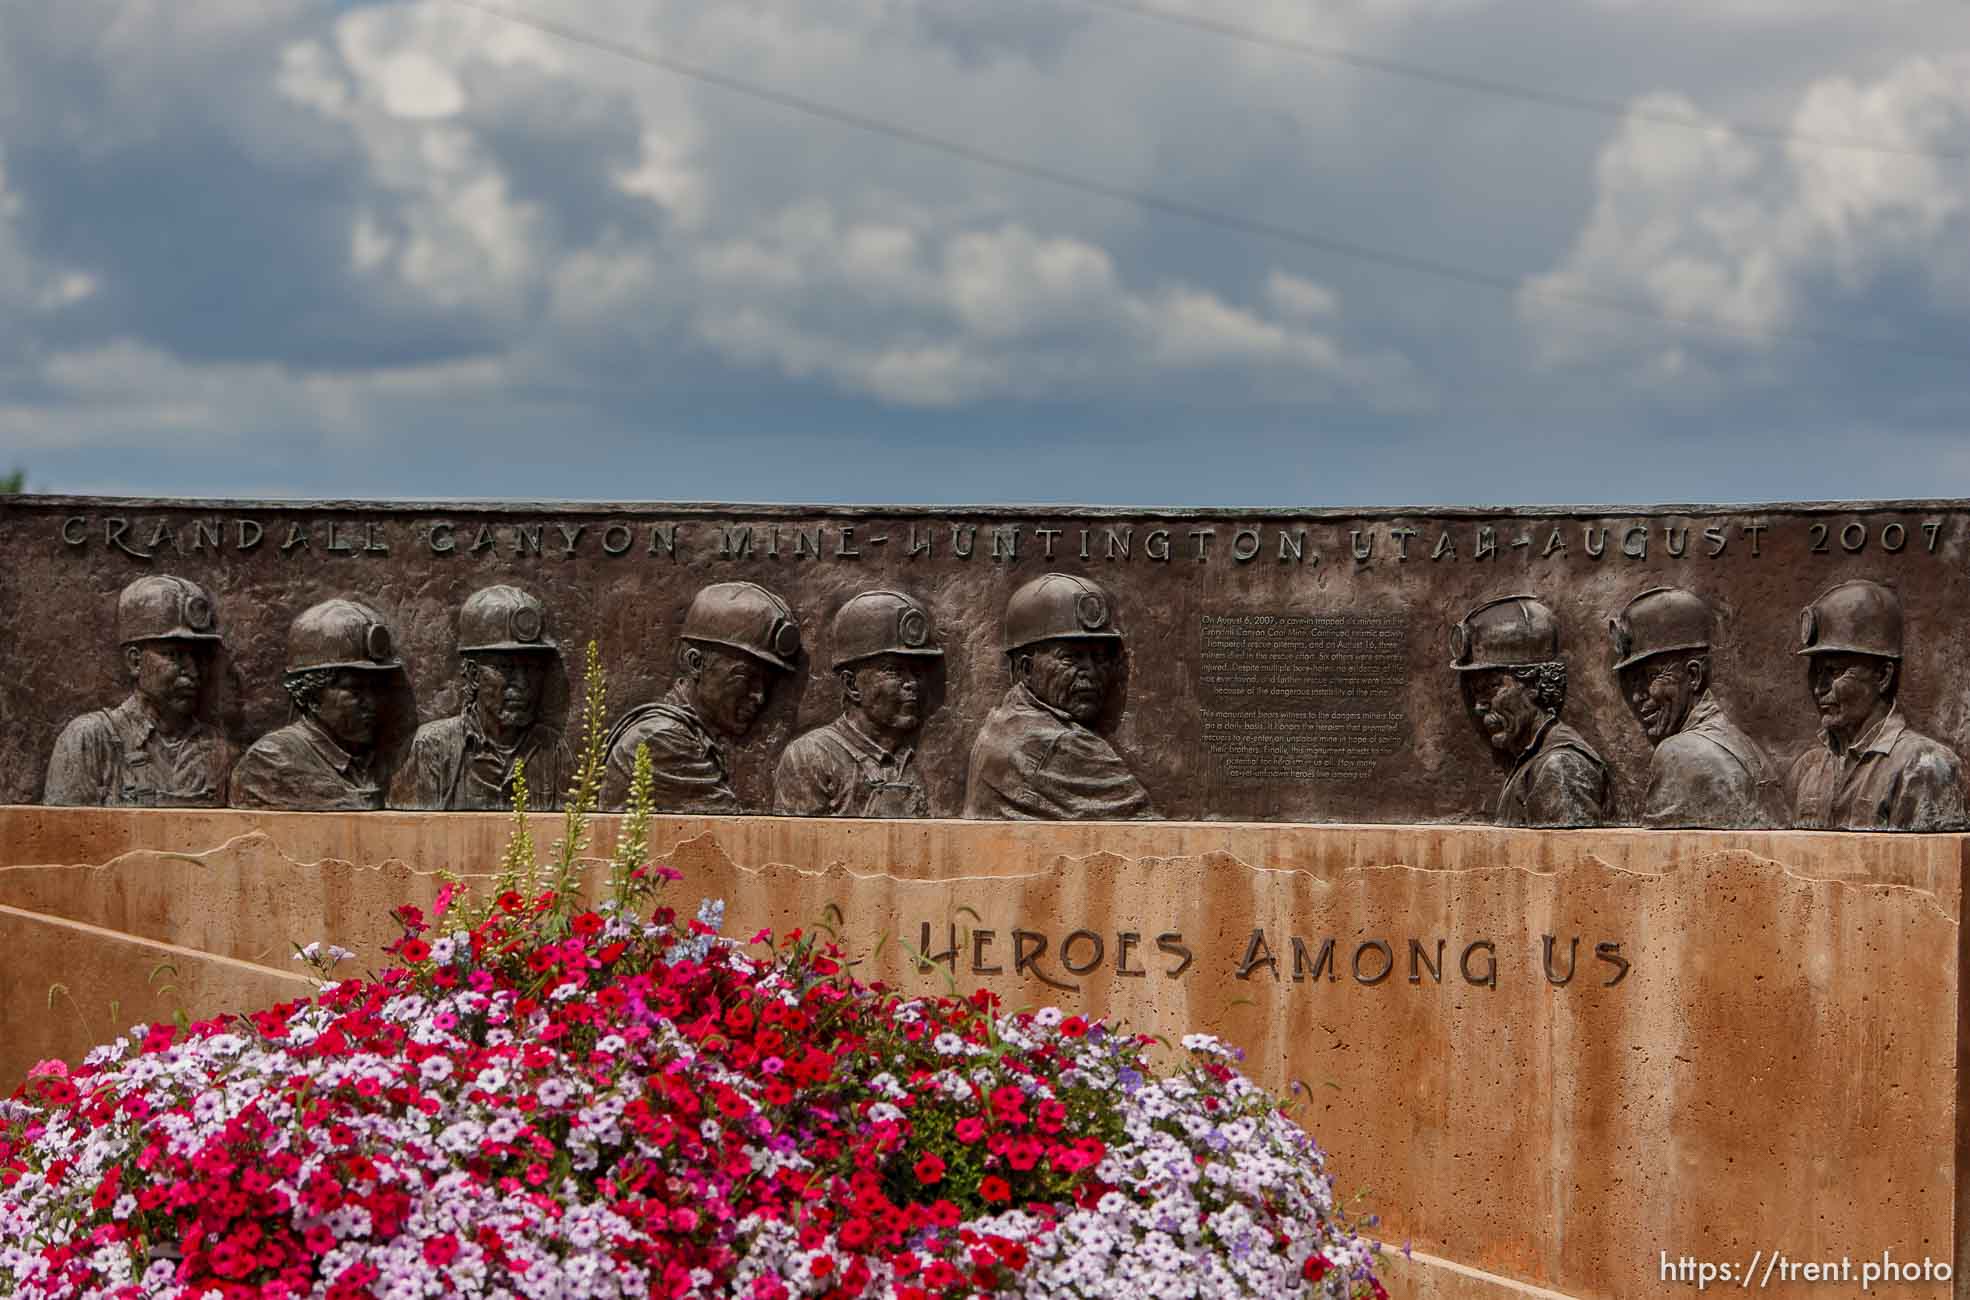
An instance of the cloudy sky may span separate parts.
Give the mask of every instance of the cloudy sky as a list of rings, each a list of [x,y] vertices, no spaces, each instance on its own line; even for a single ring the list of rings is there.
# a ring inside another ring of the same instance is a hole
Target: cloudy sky
[[[163,494],[1287,505],[1711,501],[1970,493],[1970,4],[1783,0],[564,0],[496,0],[513,15],[551,17],[559,34],[456,0],[25,0],[0,6],[0,469],[20,463],[40,490]]]

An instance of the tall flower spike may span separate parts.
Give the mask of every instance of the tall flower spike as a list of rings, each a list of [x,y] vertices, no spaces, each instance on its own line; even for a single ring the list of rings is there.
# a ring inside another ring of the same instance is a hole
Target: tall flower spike
[[[611,864],[610,889],[619,913],[633,906],[641,896],[650,892],[652,887],[646,878],[639,878],[637,872],[646,862],[649,825],[653,810],[653,766],[647,745],[639,744],[636,749],[626,811]]]
[[[577,891],[577,861],[588,840],[588,822],[597,807],[606,760],[607,718],[606,680],[596,641],[587,642],[584,667],[581,759],[566,802],[564,833],[560,843],[552,886],[558,911],[570,908]]]
[[[529,795],[525,772],[525,759],[518,759],[514,767],[511,829],[501,857],[501,870],[497,888],[491,893],[494,898],[506,892],[530,889],[537,872],[535,848],[530,829],[528,806]],[[492,904],[490,898],[487,902],[488,910]]]

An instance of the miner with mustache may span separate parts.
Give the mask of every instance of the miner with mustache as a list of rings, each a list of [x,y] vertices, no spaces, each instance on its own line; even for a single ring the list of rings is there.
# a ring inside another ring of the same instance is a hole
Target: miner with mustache
[[[1495,823],[1502,826],[1581,827],[1602,825],[1608,818],[1612,784],[1610,768],[1587,740],[1560,718],[1567,694],[1567,668],[1561,656],[1558,620],[1547,606],[1531,595],[1512,595],[1481,603],[1451,629],[1452,667],[1457,671],[1467,710],[1508,775],[1496,803]]]
[[[834,721],[808,731],[789,744],[778,763],[775,780],[775,812],[809,816],[924,817],[931,811],[914,745],[929,712],[932,676],[943,658],[928,611],[917,599],[896,591],[878,590],[861,593],[842,605],[833,622],[832,664],[842,692],[842,712]]]
[[[1013,594],[1006,607],[1003,644],[1013,681],[1005,697],[987,718],[971,752],[965,810],[966,817],[1051,820],[1140,818],[1155,815],[1146,791],[1110,743],[1091,728],[1108,706],[1110,693],[1120,680],[1122,641],[1107,592],[1087,578],[1051,572],[1024,585]]]
[[[664,699],[637,707],[618,720],[608,736],[603,806],[620,809],[627,802],[638,747],[648,746],[653,772],[653,806],[660,811],[726,814],[741,812],[725,742],[745,736],[765,707],[777,678],[794,672],[800,651],[799,627],[789,606],[777,594],[751,582],[724,582],[700,589],[687,611],[676,650],[677,677]]]
[[[1649,780],[1640,821],[1650,827],[1746,828],[1771,824],[1765,806],[1771,784],[1768,762],[1761,748],[1730,720],[1712,690],[1713,613],[1706,601],[1686,590],[1657,586],[1639,594],[1608,622],[1616,654],[1614,667],[1623,694],[1653,749]]]
[[[1903,622],[1900,601],[1892,590],[1876,582],[1855,579],[1829,588],[1801,613],[1799,656],[1807,660],[1807,684],[1822,726],[1819,743],[1797,756],[1787,781],[1794,827],[1953,832],[1967,820],[1964,775],[1959,757],[1950,748],[1910,727],[1898,704],[1903,668]]]
[[[215,652],[222,644],[212,600],[200,585],[172,575],[147,575],[127,585],[118,599],[116,625],[124,666],[134,690],[114,708],[96,710],[73,719],[59,735],[48,766],[43,802],[52,805],[151,806],[166,807],[222,805],[235,753],[219,729],[199,715]]]
[[[510,585],[493,585],[472,594],[459,613],[457,650],[460,657],[463,706],[458,714],[423,724],[415,734],[408,759],[395,775],[390,798],[391,807],[438,810],[502,810],[512,806],[514,770],[523,761],[530,808],[548,810],[561,807],[564,785],[561,732],[539,718],[546,676],[560,664],[557,644],[546,634],[545,608],[533,595]]]

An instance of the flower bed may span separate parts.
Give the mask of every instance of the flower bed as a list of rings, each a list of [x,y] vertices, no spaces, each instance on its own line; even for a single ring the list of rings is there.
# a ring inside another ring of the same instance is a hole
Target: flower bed
[[[593,760],[573,793],[558,865],[536,868],[522,817],[497,887],[481,902],[446,886],[430,919],[405,906],[394,966],[374,978],[325,982],[318,996],[231,1019],[144,1026],[91,1052],[77,1070],[44,1062],[0,1113],[0,1295],[415,1298],[450,1294],[542,1297],[1381,1296],[1373,1248],[1334,1200],[1318,1149],[1210,1036],[1188,1037],[1189,1064],[1158,1078],[1144,1059],[1149,1042],[1055,1010],[1001,1015],[990,994],[915,999],[851,979],[834,949],[806,933],[724,940],[717,903],[683,922],[654,897],[671,872],[644,864],[647,772],[643,773],[601,902],[584,902],[575,865],[593,795]],[[300,954],[327,975],[342,954],[315,944]]]

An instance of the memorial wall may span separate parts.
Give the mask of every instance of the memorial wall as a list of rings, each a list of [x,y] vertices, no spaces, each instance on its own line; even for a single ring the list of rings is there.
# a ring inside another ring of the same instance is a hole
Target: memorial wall
[[[496,864],[520,772],[535,810],[553,809],[574,766],[587,646],[608,673],[606,803],[621,801],[639,747],[651,755],[661,856],[685,872],[682,902],[724,897],[729,934],[829,921],[867,974],[924,992],[991,987],[1014,1006],[1054,1003],[1169,1037],[1209,1029],[1249,1048],[1254,1076],[1303,1102],[1346,1187],[1367,1186],[1392,1242],[1412,1241],[1396,1293],[1437,1300],[1660,1296],[1686,1285],[1683,1267],[1887,1258],[1922,1264],[1902,1296],[1948,1296],[1970,1261],[1970,1001],[1962,994],[1964,838],[1965,825],[1970,669],[1958,649],[1970,552],[1970,503],[1186,514],[1065,508],[848,509],[751,506],[174,502],[23,496],[0,507],[0,1089],[43,1056],[72,1057],[128,1019],[216,1014],[304,992],[290,945],[324,938],[381,963],[394,903],[431,900],[439,870],[482,876]],[[1795,1272],[1764,1294],[1821,1295]]]
[[[1712,508],[1179,513],[1068,508],[860,509],[738,506],[177,502],[25,496],[0,504],[1,802],[333,810],[501,808],[523,758],[535,807],[551,806],[566,776],[583,647],[596,643],[610,681],[611,798],[620,798],[637,745],[652,750],[659,807],[674,812],[1064,820],[1171,819],[1947,830],[1964,824],[1962,753],[1970,740],[1970,670],[1956,648],[1970,516],[1960,501]]]

